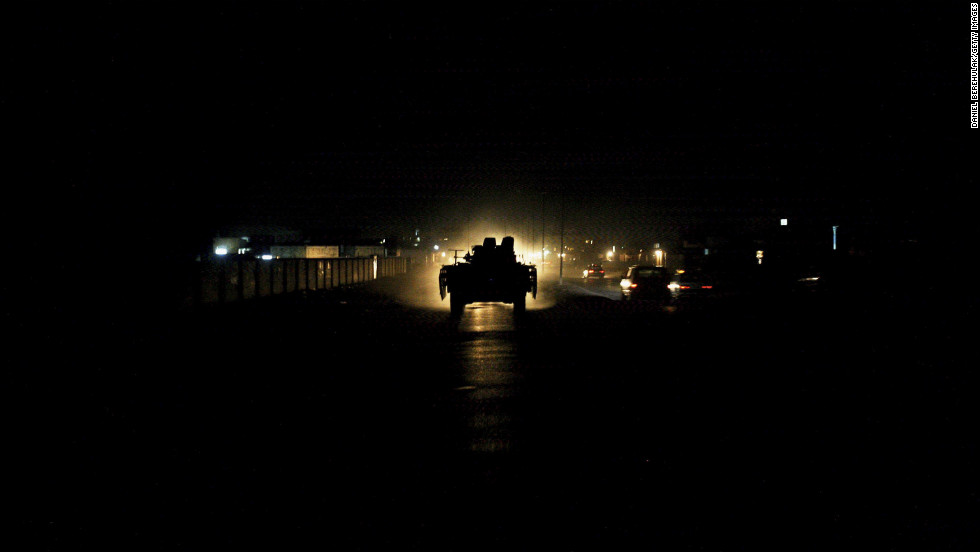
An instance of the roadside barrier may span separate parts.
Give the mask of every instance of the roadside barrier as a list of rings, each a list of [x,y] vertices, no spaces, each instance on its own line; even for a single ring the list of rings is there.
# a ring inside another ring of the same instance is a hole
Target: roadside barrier
[[[307,290],[324,290],[366,282],[405,273],[409,270],[410,262],[406,257],[369,257],[316,259],[298,258],[282,258],[266,260],[234,256],[223,258],[217,258],[200,263],[193,302],[197,305],[229,303]]]

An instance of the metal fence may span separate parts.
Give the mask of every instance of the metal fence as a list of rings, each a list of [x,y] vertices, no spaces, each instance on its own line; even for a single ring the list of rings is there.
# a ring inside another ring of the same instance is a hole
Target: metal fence
[[[215,259],[200,264],[194,301],[197,304],[221,304],[305,290],[323,290],[370,281],[407,272],[409,265],[408,259],[404,257],[369,257],[316,259],[294,258],[264,260],[252,258],[228,257]]]

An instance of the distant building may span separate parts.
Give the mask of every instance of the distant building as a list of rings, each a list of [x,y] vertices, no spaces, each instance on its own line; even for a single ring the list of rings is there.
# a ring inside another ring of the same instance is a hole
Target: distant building
[[[354,230],[329,231],[325,230],[305,230],[286,226],[268,225],[240,225],[223,227],[217,236],[211,239],[210,251],[200,256],[213,258],[226,256],[243,255],[265,258],[304,258],[381,257],[400,256],[396,241],[387,238],[357,237]]]
[[[215,237],[212,241],[212,245],[211,254],[215,256],[238,255],[251,254],[252,248],[249,237]]]
[[[298,245],[272,245],[269,249],[269,254],[276,258],[335,258],[340,257],[340,245],[318,245],[300,244]]]
[[[384,245],[350,245],[343,248],[345,256],[352,257],[368,257],[373,256],[384,257],[386,254],[386,249]]]
[[[383,257],[387,256],[386,246],[379,244],[373,244],[367,245],[361,244],[318,245],[307,243],[300,244],[280,244],[270,246],[269,253],[273,256],[279,258],[328,258],[351,257]]]

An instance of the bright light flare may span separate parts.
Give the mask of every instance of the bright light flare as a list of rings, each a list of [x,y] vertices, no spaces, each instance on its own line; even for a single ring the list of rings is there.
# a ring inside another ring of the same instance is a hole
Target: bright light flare
[[[664,251],[660,249],[656,249],[654,252],[655,266],[660,267],[664,267],[665,255]]]
[[[223,256],[223,255],[227,255],[228,251],[229,250],[225,247],[219,247],[215,248],[215,254]]]

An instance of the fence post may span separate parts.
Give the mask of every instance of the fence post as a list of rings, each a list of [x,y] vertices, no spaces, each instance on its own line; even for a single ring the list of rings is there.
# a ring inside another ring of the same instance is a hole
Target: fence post
[[[237,280],[236,291],[237,299],[240,301],[244,300],[244,285],[243,262],[240,257],[236,257],[235,261],[237,274]]]
[[[197,261],[194,263],[196,275],[194,289],[192,290],[193,296],[193,304],[195,308],[199,308],[202,304],[202,293],[204,272],[202,268],[203,262],[201,261]]]
[[[270,296],[276,296],[276,291],[275,284],[276,280],[275,276],[278,270],[279,259],[275,259],[270,262],[269,284]]]
[[[226,269],[224,259],[217,260],[219,268],[218,273],[218,303],[223,305],[226,301]]]
[[[260,276],[261,264],[257,258],[253,267],[253,297],[261,297],[260,282]]]
[[[306,279],[306,275],[307,259],[298,259],[297,264],[297,283],[296,287],[297,291],[301,291],[307,288],[307,284]]]
[[[282,266],[282,275],[281,280],[282,294],[286,294],[288,291],[288,273],[289,259],[283,259]]]

